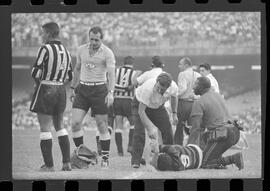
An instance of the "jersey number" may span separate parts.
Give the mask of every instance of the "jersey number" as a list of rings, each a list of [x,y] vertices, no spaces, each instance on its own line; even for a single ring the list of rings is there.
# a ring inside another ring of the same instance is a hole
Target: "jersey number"
[[[186,155],[182,154],[180,158],[182,163],[185,168],[189,167],[190,165],[190,159],[188,155]]]
[[[122,77],[121,80],[122,86],[124,86],[124,87],[128,86],[128,80],[129,76],[127,71]]]

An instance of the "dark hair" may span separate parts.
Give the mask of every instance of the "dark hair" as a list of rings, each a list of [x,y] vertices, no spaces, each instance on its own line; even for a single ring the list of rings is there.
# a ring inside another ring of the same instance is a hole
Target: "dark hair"
[[[159,82],[160,85],[165,87],[169,87],[170,86],[172,81],[172,77],[169,73],[163,72],[158,76],[156,81]]]
[[[172,159],[168,154],[164,153],[160,153],[158,156],[157,163],[157,169],[163,171],[173,170],[172,169]]]
[[[45,24],[41,27],[48,33],[49,33],[52,38],[56,38],[60,35],[59,34],[60,29],[57,23],[53,22],[50,22]]]
[[[211,70],[211,65],[207,63],[202,63],[204,64],[200,64],[199,67],[202,67],[209,71]]]
[[[89,31],[89,36],[91,32],[95,34],[101,33],[100,34],[100,39],[103,39],[103,32],[101,28],[102,27],[96,26],[94,27],[92,27]]]
[[[164,66],[163,62],[160,57],[161,56],[153,56],[152,59],[152,67],[158,67],[163,68]]]
[[[192,66],[192,62],[190,58],[188,57],[184,57],[179,60],[185,63],[184,64],[191,66]]]
[[[198,84],[203,90],[207,88],[211,88],[211,83],[208,77],[201,76],[203,77],[198,77],[197,80],[198,80]]]
[[[124,59],[124,65],[133,65],[134,63],[134,59],[135,61],[134,57],[130,56],[126,56]]]

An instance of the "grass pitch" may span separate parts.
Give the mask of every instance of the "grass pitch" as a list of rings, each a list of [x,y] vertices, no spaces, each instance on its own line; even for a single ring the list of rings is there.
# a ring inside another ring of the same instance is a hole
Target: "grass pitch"
[[[228,166],[228,169],[224,170],[209,170],[201,169],[189,170],[178,172],[162,172],[154,170],[150,165],[142,166],[138,169],[133,169],[130,164],[131,158],[130,154],[126,152],[125,153],[124,157],[118,157],[113,133],[112,138],[110,156],[110,164],[108,169],[100,169],[100,162],[95,166],[91,166],[87,169],[83,170],[75,170],[68,172],[64,172],[60,171],[61,167],[61,153],[55,133],[53,133],[53,153],[55,169],[55,172],[39,172],[38,169],[43,163],[39,143],[39,130],[26,129],[28,130],[13,130],[13,178],[16,179],[30,179],[34,180],[43,179],[184,179],[225,178],[261,178],[261,134],[255,134],[247,135],[247,139],[249,144],[249,148],[242,151],[244,158],[245,168],[240,171],[234,166]],[[84,140],[86,145],[91,149],[96,150],[95,135],[95,131],[85,131],[85,135]],[[124,150],[126,151],[127,145],[128,131],[123,131],[123,142]],[[225,155],[239,151],[231,149],[224,154]],[[70,137],[71,148],[72,152],[74,148],[74,143]]]

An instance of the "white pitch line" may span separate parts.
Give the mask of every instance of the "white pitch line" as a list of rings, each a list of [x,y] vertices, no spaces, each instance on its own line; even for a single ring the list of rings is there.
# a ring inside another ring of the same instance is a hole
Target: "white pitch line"
[[[133,172],[129,175],[123,177],[123,179],[136,179],[142,175],[143,175],[143,172],[141,171],[137,171],[139,172]]]

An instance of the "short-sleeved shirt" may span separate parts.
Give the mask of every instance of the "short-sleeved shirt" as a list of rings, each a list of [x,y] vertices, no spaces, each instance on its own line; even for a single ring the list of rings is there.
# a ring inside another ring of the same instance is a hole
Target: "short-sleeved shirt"
[[[218,82],[217,81],[214,76],[210,73],[210,75],[209,73],[206,77],[210,80],[211,84],[211,86],[215,92],[220,93],[219,88]]]
[[[88,43],[79,47],[77,55],[77,63],[81,63],[81,67],[80,80],[84,82],[106,82],[107,80],[106,76],[107,68],[112,67],[114,70],[115,66],[115,57],[111,49],[110,49],[102,43],[101,45],[97,52],[92,56],[90,56],[89,51],[89,43]]]
[[[198,72],[194,71],[192,67],[188,68],[184,71],[179,73],[178,77],[178,81],[179,95],[181,99],[187,99],[193,96],[193,86],[197,78],[201,76]]]
[[[202,126],[207,128],[209,130],[214,129],[218,127],[220,127],[227,123],[227,122],[230,118],[230,116],[226,106],[224,98],[219,94],[211,89],[209,91],[204,94],[197,100],[193,103],[191,114],[191,117],[198,115],[202,116]]]
[[[173,80],[170,86],[165,92],[163,95],[160,94],[153,91],[153,89],[156,83],[156,78],[151,78],[145,82],[135,90],[135,95],[138,101],[144,104],[148,107],[154,109],[156,109],[163,105],[165,102],[169,100],[171,96],[177,97],[178,88],[176,83]]]
[[[138,77],[137,76],[137,81],[139,85],[143,84],[146,81],[151,78],[155,78],[160,74],[163,72],[162,68],[157,67],[145,72]]]

